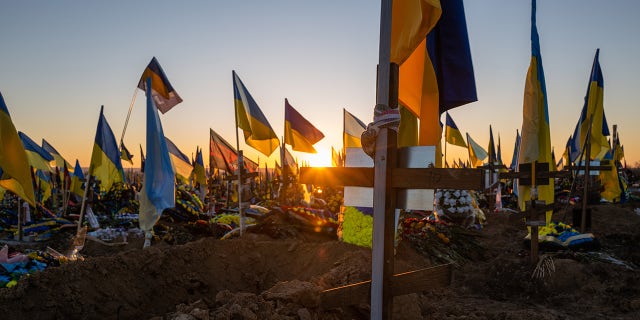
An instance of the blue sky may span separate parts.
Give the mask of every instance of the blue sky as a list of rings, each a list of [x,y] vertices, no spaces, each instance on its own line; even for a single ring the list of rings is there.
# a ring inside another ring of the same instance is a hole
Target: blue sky
[[[4,2],[0,14],[0,87],[16,127],[38,142],[44,137],[70,162],[78,158],[83,166],[88,166],[101,104],[116,137],[120,138],[133,93],[137,96],[124,141],[136,156],[134,165],[139,166],[138,144],[144,144],[144,94],[135,88],[141,73],[155,55],[184,102],[161,117],[165,133],[187,155],[194,153],[197,145],[208,150],[209,127],[236,144],[231,71],[235,70],[253,96],[279,136],[283,136],[285,99],[327,136],[316,145],[322,158],[311,164],[329,164],[329,147],[341,148],[342,108],[347,109],[366,123],[371,120],[375,98],[375,72],[378,50],[380,2],[367,0],[285,1],[43,1]],[[609,125],[617,123],[629,165],[640,160],[639,126],[635,125],[640,116],[635,95],[640,85],[640,42],[636,40],[640,22],[636,17],[640,2],[632,0],[618,0],[607,3],[593,0],[539,0],[537,22],[547,85],[552,144],[559,156],[574,127],[582,107],[595,51],[600,48],[600,61],[604,76],[604,104]],[[495,136],[500,135],[504,162],[510,162],[516,129],[522,126],[522,106],[525,78],[530,58],[530,2],[506,0],[466,0],[465,6],[479,101],[452,110],[451,115],[463,133],[468,132],[480,145],[487,146],[490,124]],[[241,142],[240,146],[251,158],[263,162],[265,157]],[[449,146],[449,157],[466,158],[466,149]],[[293,153],[303,159],[305,154]]]

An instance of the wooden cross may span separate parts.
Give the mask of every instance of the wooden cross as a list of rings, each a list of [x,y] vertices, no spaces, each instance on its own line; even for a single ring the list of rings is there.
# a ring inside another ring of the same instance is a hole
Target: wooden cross
[[[394,266],[395,210],[398,206],[396,200],[397,191],[404,189],[434,189],[438,188],[449,189],[476,190],[484,188],[483,170],[479,169],[410,168],[397,168],[397,144],[396,133],[393,129],[382,128],[377,136],[374,167],[330,168],[301,168],[299,181],[304,184],[373,187],[373,212],[372,281],[327,290],[323,294],[323,301],[327,300],[328,306],[343,300],[343,304],[353,302],[353,295],[357,292],[361,293],[371,287],[371,308],[381,307],[382,319],[391,319],[392,299],[394,295],[407,294],[449,284],[451,276],[451,264],[394,275]],[[376,296],[382,297],[379,301],[374,300]]]

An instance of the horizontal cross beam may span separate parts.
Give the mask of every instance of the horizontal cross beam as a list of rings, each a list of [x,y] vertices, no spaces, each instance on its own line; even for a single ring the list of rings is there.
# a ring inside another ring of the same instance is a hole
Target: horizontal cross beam
[[[393,170],[391,183],[393,188],[404,189],[445,189],[478,190],[484,188],[484,175],[482,170],[476,169],[456,169],[434,168],[395,168]],[[366,167],[340,167],[318,168],[304,167],[300,169],[299,183],[331,186],[342,186],[373,187],[373,178],[374,168]]]

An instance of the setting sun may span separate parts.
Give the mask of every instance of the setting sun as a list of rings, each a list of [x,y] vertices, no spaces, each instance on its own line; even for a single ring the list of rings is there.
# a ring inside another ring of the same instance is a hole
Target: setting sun
[[[300,153],[303,161],[308,161],[310,167],[332,167],[331,154],[331,150],[323,148],[315,148],[319,152],[314,154],[310,153]]]

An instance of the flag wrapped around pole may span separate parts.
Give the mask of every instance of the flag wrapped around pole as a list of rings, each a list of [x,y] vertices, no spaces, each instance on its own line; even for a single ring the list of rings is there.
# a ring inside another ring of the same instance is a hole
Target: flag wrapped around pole
[[[133,156],[125,146],[123,142],[121,140],[120,145],[121,160],[124,160],[128,162],[132,165],[133,165]]]
[[[236,73],[232,71],[234,95],[234,102],[236,117],[236,126],[243,130],[245,141],[248,145],[267,156],[270,156],[280,143],[278,138],[267,119],[258,106],[256,102],[246,88]]]
[[[492,131],[492,127],[490,124],[490,135],[488,149],[489,163],[492,164],[496,164],[497,160],[497,157],[495,144]]]
[[[531,58],[525,84],[523,108],[523,117],[519,163],[547,163],[552,164],[551,154],[550,131],[546,86],[536,23],[536,1],[533,0],[531,16]],[[554,180],[549,178],[549,184],[537,186],[537,200],[543,200],[550,205],[554,200]],[[518,201],[521,210],[525,210],[525,202],[531,200],[531,186],[519,185]],[[551,221],[552,211],[548,211],[546,217],[547,224]]]
[[[291,145],[292,149],[295,151],[311,153],[317,153],[317,152],[313,145],[324,138],[324,134],[315,127],[294,108],[289,104],[288,99],[285,98],[285,119],[284,140],[285,144]]]
[[[580,150],[584,147],[586,139],[587,133],[591,132],[590,141],[591,148],[590,153],[592,159],[602,160],[609,149],[608,141],[606,137],[610,135],[604,112],[603,102],[604,84],[602,72],[599,61],[599,49],[597,49],[595,55],[591,72],[584,105],[580,115],[579,128],[575,128],[579,133]],[[590,131],[589,130],[589,123],[592,122]]]
[[[34,207],[36,207],[34,189],[31,177],[31,171],[24,146],[13,123],[9,112],[7,106],[1,93],[0,94],[0,187],[14,193]]]
[[[139,224],[141,230],[145,232],[146,239],[143,247],[149,247],[152,234],[151,232],[154,225],[160,218],[164,209],[175,206],[175,184],[174,174],[161,121],[150,90],[147,90],[147,110],[146,114],[147,118],[146,133],[146,155],[142,189],[140,195]],[[147,83],[147,88],[151,88],[152,78],[146,79]]]
[[[146,92],[147,92],[146,79],[152,78],[151,94],[158,110],[164,114],[176,105],[182,102],[181,98],[172,86],[159,63],[154,56],[141,75],[138,85],[138,88]]]
[[[79,163],[78,159],[76,159],[73,175],[71,179],[71,185],[70,189],[71,193],[72,193],[79,197],[82,197],[84,193],[83,183],[85,179],[85,177],[82,169]]]
[[[104,106],[101,106],[99,119],[96,132],[90,165],[89,174],[100,180],[100,189],[103,191],[108,191],[114,183],[125,182],[124,171],[121,163],[120,152],[119,152],[115,137],[104,115]]]
[[[514,144],[514,149],[511,162],[509,168],[511,170],[516,170],[518,166],[519,160],[520,151],[521,137],[517,128],[516,135],[516,136]]]

